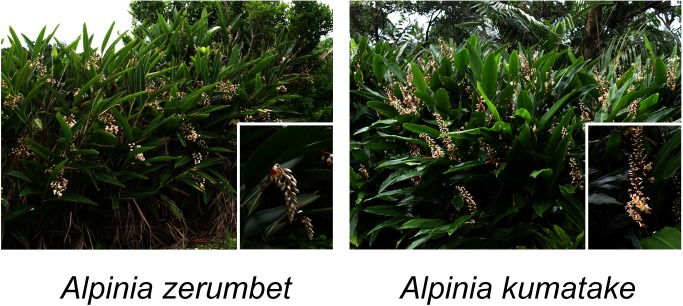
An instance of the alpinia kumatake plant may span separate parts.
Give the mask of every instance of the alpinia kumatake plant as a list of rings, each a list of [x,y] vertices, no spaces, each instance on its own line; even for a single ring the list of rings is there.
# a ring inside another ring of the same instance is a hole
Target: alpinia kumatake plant
[[[589,141],[589,174],[588,178],[589,194],[588,200],[590,233],[588,239],[588,247],[592,249],[616,249],[633,248],[680,249],[681,243],[680,224],[681,218],[680,212],[681,198],[680,180],[681,146],[681,126],[630,126],[590,126],[588,131]]]
[[[238,28],[219,17],[220,26],[209,29],[205,10],[200,20],[191,25],[181,12],[168,21],[162,18],[142,31],[142,35],[119,47],[124,36],[113,37],[111,27],[100,46],[95,46],[84,24],[82,37],[71,43],[63,44],[44,29],[35,40],[21,39],[10,27],[9,48],[2,51],[2,229],[4,248],[141,248],[185,246],[191,236],[200,235],[204,238],[225,237],[227,230],[235,231],[235,171],[236,123],[247,121],[278,121],[291,115],[283,103],[296,96],[286,91],[289,82],[306,76],[300,64],[303,59],[292,54],[294,45],[284,34],[267,50],[250,49],[248,53],[232,38],[243,34],[229,30]]]
[[[586,61],[569,50],[549,50],[504,46],[496,48],[474,37],[461,44],[446,42],[421,48],[408,42],[398,46],[381,43],[370,45],[365,38],[351,42],[351,190],[351,244],[356,248],[581,248],[584,244],[584,193],[583,189],[584,123],[610,121],[680,121],[680,60],[675,54],[667,61],[652,53],[629,66],[598,67],[599,60]]]

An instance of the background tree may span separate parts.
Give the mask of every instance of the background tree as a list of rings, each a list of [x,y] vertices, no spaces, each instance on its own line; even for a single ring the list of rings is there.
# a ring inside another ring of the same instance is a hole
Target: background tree
[[[386,41],[392,43],[413,39],[418,44],[435,44],[439,37],[462,41],[473,35],[501,44],[522,45],[527,47],[540,43],[546,49],[571,47],[575,54],[591,60],[599,55],[625,62],[633,61],[638,54],[647,53],[643,37],[647,35],[656,54],[670,54],[679,44],[681,15],[680,6],[667,1],[623,2],[550,1],[536,2],[521,1],[501,2],[488,2],[411,1],[407,2],[353,2],[351,8],[351,27],[352,37],[367,36],[373,41]],[[422,35],[394,35],[403,31],[408,27],[421,30]],[[364,29],[371,29],[371,35]]]

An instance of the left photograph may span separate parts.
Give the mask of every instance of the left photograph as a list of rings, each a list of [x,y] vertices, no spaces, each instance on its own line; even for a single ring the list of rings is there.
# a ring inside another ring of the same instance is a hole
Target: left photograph
[[[325,122],[332,119],[332,11],[326,4],[315,2],[188,2],[174,1],[152,2],[111,2],[93,18],[86,19],[61,3],[46,4],[37,9],[59,17],[55,22],[48,18],[29,21],[4,15],[1,27],[2,169],[1,244],[3,249],[235,249],[237,245],[237,123],[294,121]]]

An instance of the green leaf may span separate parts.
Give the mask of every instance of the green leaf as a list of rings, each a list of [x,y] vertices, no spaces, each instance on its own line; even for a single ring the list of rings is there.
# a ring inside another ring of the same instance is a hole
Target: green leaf
[[[440,137],[441,134],[440,131],[431,127],[423,125],[410,123],[404,123],[403,126],[405,129],[417,134],[427,134],[431,137],[436,139]]]
[[[568,246],[571,245],[571,240],[569,236],[566,233],[563,228],[557,225],[553,225],[553,227],[558,236],[561,240],[564,246]]]
[[[540,131],[545,131],[546,128],[550,120],[554,115],[573,95],[579,91],[578,89],[574,89],[568,94],[563,97],[558,101],[553,104],[550,108],[541,118],[536,129]]]
[[[443,174],[448,174],[463,171],[469,170],[476,167],[484,165],[485,163],[475,160],[470,160],[472,161],[467,161],[454,166],[448,169],[447,171],[443,172]]]
[[[434,100],[432,96],[428,93],[429,92],[416,90],[417,91],[413,92],[413,95],[418,98],[424,102],[428,105],[434,105]]]
[[[659,151],[653,167],[653,171],[654,177],[658,180],[664,180],[669,178],[675,174],[680,172],[681,156],[681,129],[676,129],[667,139]]]
[[[98,181],[106,183],[123,188],[127,187],[119,181],[118,180],[115,176],[109,173],[99,173],[95,172],[94,174],[93,172],[93,178]]]
[[[377,215],[386,216],[403,216],[407,213],[405,213],[404,209],[403,209],[394,205],[376,205],[374,206],[370,206],[365,208],[364,211],[368,213]]]
[[[286,211],[286,207],[282,206],[277,207],[263,210],[253,214],[249,218],[244,221],[243,226],[243,231],[241,235],[241,239],[249,238],[257,234],[265,231],[268,226],[284,216]]]
[[[419,67],[419,66],[414,63],[410,63],[411,69],[411,71],[413,75],[413,84],[417,90],[417,91],[428,92],[427,84],[422,72],[421,71]]]
[[[531,120],[531,115],[527,110],[523,108],[520,108],[515,111],[515,115],[521,117],[525,122],[529,123]]]
[[[555,201],[551,201],[549,200],[547,201],[539,201],[533,202],[532,206],[534,210],[538,216],[542,216],[544,212],[555,204]]]
[[[57,175],[62,169],[64,166],[69,160],[70,159],[66,158],[56,165],[50,174],[50,175],[46,184],[46,189],[49,190],[49,186],[51,182],[52,183]]]
[[[378,169],[391,166],[402,165],[406,164],[409,165],[416,165],[422,163],[420,162],[424,160],[424,158],[420,156],[408,156],[396,159],[392,159],[382,163],[378,166],[376,168]]]
[[[621,151],[621,146],[622,140],[621,133],[612,133],[609,137],[606,145],[604,154],[602,158],[604,159],[613,158],[621,158],[623,155]]]
[[[112,107],[112,111],[116,118],[117,122],[117,124],[121,126],[128,141],[131,142],[133,141],[133,137],[132,130],[128,122],[127,118],[124,117],[117,109],[113,108]]]
[[[600,193],[594,193],[590,195],[589,196],[588,200],[589,204],[610,204],[623,205],[625,204],[618,201],[612,197],[608,195]]]
[[[59,199],[59,200],[79,203],[91,205],[96,205],[98,204],[84,196],[73,194],[63,194]]]
[[[22,173],[17,171],[3,171],[3,175],[11,176],[25,181],[27,182],[31,182],[31,180],[29,177]]]
[[[482,87],[480,82],[477,82],[477,87],[480,93],[484,99],[491,113],[496,121],[500,121],[501,119],[499,114],[496,108],[492,102],[490,101],[483,88]]]
[[[650,42],[646,35],[643,35],[645,45],[650,54],[651,60],[653,62],[655,61],[656,55]]]
[[[381,55],[377,54],[373,57],[372,65],[373,69],[373,72],[378,84],[382,84],[387,67],[384,63],[384,59]]]
[[[553,173],[553,170],[549,168],[544,168],[546,169],[537,170],[533,171],[530,175],[530,177],[535,178],[540,174],[543,178],[547,180],[550,179]]]
[[[66,142],[67,147],[71,142],[73,140],[73,136],[72,131],[70,127],[66,122],[64,118],[60,112],[57,112],[56,117],[56,118],[60,125],[62,130],[62,133]]]
[[[478,81],[482,80],[482,55],[478,51],[476,47],[470,42],[466,46],[468,54],[469,65],[476,80]],[[473,35],[472,38],[476,38]]]
[[[434,99],[437,110],[443,114],[449,114],[451,109],[450,100],[447,91],[443,88],[439,88],[435,94]]]
[[[469,57],[467,49],[462,49],[454,55],[454,65],[459,72],[462,73],[466,72],[467,67],[469,62]]]
[[[656,93],[641,101],[638,107],[638,113],[641,114],[645,113],[647,111],[658,103],[658,100],[659,94]]]
[[[681,232],[679,229],[670,227],[665,227],[655,233],[650,237],[640,240],[640,244],[643,248],[648,249],[681,249]]]
[[[496,93],[497,86],[498,72],[499,54],[489,53],[486,58],[483,68],[482,82],[482,86],[487,97],[495,97]]]
[[[513,51],[510,55],[508,66],[508,74],[510,79],[512,79],[519,74],[519,56],[517,52],[517,50],[513,50]]]
[[[368,101],[370,102],[367,102],[368,107],[372,108],[378,112],[382,115],[388,118],[394,118],[399,115],[398,111],[393,107],[383,102],[372,101]]]
[[[654,64],[655,70],[655,84],[660,86],[666,84],[667,80],[667,69],[666,65],[660,57],[656,57]]]
[[[458,218],[450,224],[447,232],[449,236],[451,235],[463,226],[467,220],[468,221],[471,217],[471,215],[465,215]]]
[[[430,228],[432,228],[443,225],[447,223],[445,220],[441,219],[412,219],[401,225],[399,229]]]
[[[102,42],[100,51],[101,53],[105,52],[106,48],[105,48],[109,40],[111,34],[113,30],[115,23],[115,21],[114,21],[109,28]]]

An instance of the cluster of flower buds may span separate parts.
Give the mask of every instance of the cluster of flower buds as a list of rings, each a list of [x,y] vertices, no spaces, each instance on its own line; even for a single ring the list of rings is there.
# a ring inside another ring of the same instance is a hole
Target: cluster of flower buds
[[[106,112],[100,116],[100,120],[105,124],[105,130],[109,133],[116,135],[118,134],[120,129],[118,125],[116,125],[116,119],[112,113],[108,112]]]
[[[188,123],[187,124],[183,124],[181,125],[181,129],[185,134],[185,138],[190,141],[194,141],[193,142],[197,141],[200,136],[196,131],[192,125],[193,124]]]
[[[279,189],[283,193],[287,210],[287,216],[289,223],[292,223],[295,219],[298,212],[298,194],[300,193],[297,187],[297,180],[292,174],[291,169],[281,167],[279,164],[275,164],[271,169],[269,175],[270,180],[274,181]]]
[[[648,174],[652,168],[652,164],[645,161],[646,155],[643,145],[642,135],[643,129],[641,125],[637,127],[630,128],[628,132],[630,136],[632,144],[632,151],[629,155],[629,180],[631,185],[628,190],[630,195],[631,200],[627,202],[625,209],[631,218],[638,223],[640,227],[646,228],[647,227],[643,221],[642,217],[642,213],[651,214],[651,209],[647,203],[649,199],[643,192],[644,187],[643,185],[645,181],[649,181]]]
[[[332,167],[333,163],[333,155],[332,153],[324,152],[323,151],[323,155],[321,157],[321,161],[323,161],[328,165],[326,166]]]
[[[65,120],[69,127],[72,128],[75,126],[76,122],[74,114],[69,114]]]
[[[231,101],[233,96],[236,92],[239,87],[239,85],[230,83],[231,82],[225,82],[223,81],[218,84],[216,88],[220,91],[223,92],[223,96],[227,101]]]
[[[145,158],[143,153],[138,153],[135,155],[135,159],[139,161],[145,161]],[[130,143],[129,145],[130,151],[132,151],[136,149],[142,147],[139,145],[134,143]]]
[[[53,194],[60,198],[66,190],[69,182],[64,176],[64,172],[63,167],[57,174],[54,179],[50,184],[51,189],[52,187]],[[50,173],[53,171],[53,167],[45,171],[46,173]]]
[[[676,196],[673,201],[672,211],[674,216],[674,220],[677,222],[681,222],[681,181],[679,176],[678,175],[674,175],[671,179],[673,182],[673,190],[676,190]]]
[[[470,212],[474,212],[477,208],[477,205],[472,196],[463,186],[455,186],[455,188],[461,195],[467,204],[470,211]]]
[[[202,154],[199,152],[193,152],[192,154],[194,162],[195,165],[201,163],[203,159]]]
[[[275,183],[277,187],[283,194],[285,201],[285,205],[287,209],[286,216],[290,224],[297,220],[297,214],[303,213],[299,208],[298,195],[301,193],[297,187],[297,181],[293,174],[291,169],[282,167],[278,164],[275,164],[271,169],[266,179],[261,186],[264,190],[270,183]],[[309,239],[313,240],[313,226],[310,218],[302,215],[299,219],[305,227]]]

